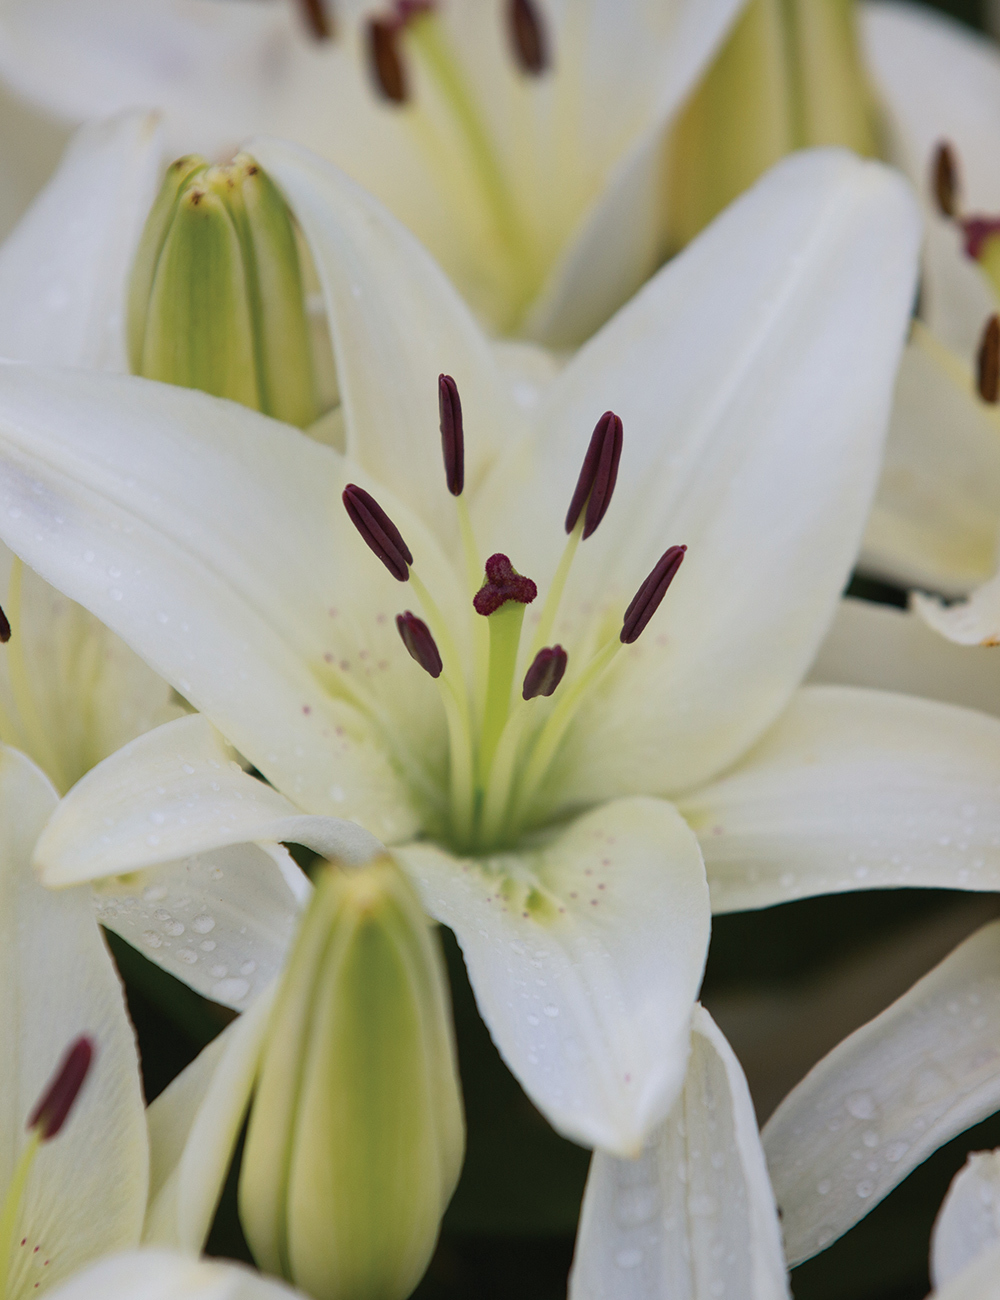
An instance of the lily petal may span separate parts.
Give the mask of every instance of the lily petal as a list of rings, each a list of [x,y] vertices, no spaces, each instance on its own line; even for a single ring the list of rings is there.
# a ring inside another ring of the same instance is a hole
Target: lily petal
[[[698,844],[672,805],[648,798],[611,802],[581,817],[547,845],[536,850],[457,860],[431,845],[416,843],[393,851],[413,879],[430,914],[456,931],[481,1012],[503,1057],[536,1104],[559,1131],[574,1140],[623,1155],[637,1155],[652,1128],[664,1118],[682,1086],[688,1052],[689,1016],[702,973],[709,928],[708,899]]]
[[[935,1288],[941,1288],[956,1278],[983,1253],[998,1253],[1000,1246],[1000,1151],[972,1153],[963,1169],[953,1179],[934,1225],[931,1244],[931,1276]]]
[[[899,372],[884,466],[863,546],[861,568],[903,585],[919,585],[954,595],[988,579],[995,570],[995,556],[1000,523],[1000,414],[976,395],[970,366],[948,351],[918,324],[904,353]]]
[[[705,1300],[724,1294],[736,1300],[778,1300],[789,1295],[780,1230],[749,1090],[737,1058],[706,1010],[697,1006],[692,1021],[692,1047],[683,1090],[665,1123],[657,1130],[639,1158],[627,1161],[599,1151],[593,1157],[584,1199],[569,1292],[570,1300],[658,1300],[665,1296]]]
[[[405,839],[418,824],[408,787],[385,751],[400,745],[399,765],[443,762],[444,724],[433,682],[415,673],[393,624],[401,599],[398,586],[369,554],[338,501],[346,481],[370,482],[359,468],[287,426],[203,393],[128,377],[6,366],[0,373],[0,440],[7,458],[0,476],[0,531],[30,565],[111,627],[195,706],[205,711],[269,780],[311,811],[356,817],[386,841]],[[373,484],[420,559],[421,571],[447,616],[464,598],[450,560],[412,513]],[[392,726],[379,709],[388,698],[392,705]],[[365,680],[378,674],[377,700]]]
[[[274,1279],[265,1277],[240,1264],[213,1260],[201,1260],[159,1249],[144,1249],[116,1255],[101,1261],[50,1293],[52,1300],[279,1300],[302,1297],[301,1293]]]
[[[764,907],[795,898],[860,889],[901,886],[993,890],[1000,888],[1000,720],[969,710],[901,695],[839,687],[803,687],[776,724],[732,771],[680,802],[681,811],[700,837],[716,912]]]
[[[995,1246],[986,1250],[973,1261],[969,1266],[940,1289],[935,1289],[927,1300],[991,1300],[996,1290],[997,1275],[1000,1270],[1000,1246]]]
[[[124,325],[127,282],[135,249],[158,183],[163,141],[154,114],[130,112],[107,121],[88,124],[77,133],[54,176],[0,248],[0,355],[7,359],[126,372]]]
[[[256,999],[252,1008],[224,1029],[150,1105],[148,1113],[151,1156],[150,1197],[142,1241],[147,1244],[175,1247],[196,1254],[201,1250],[210,1229],[248,1105],[272,1008],[274,984]]]
[[[1000,655],[994,647],[970,648],[956,646],[935,633],[915,614],[887,605],[849,598],[841,601],[834,620],[807,678],[808,683],[873,688],[932,699],[1000,715]]]
[[[912,607],[925,622],[950,641],[966,646],[997,647],[1000,643],[1000,572],[972,592],[968,599],[949,606],[937,599],[915,591],[911,596]]]
[[[502,461],[482,509],[492,543],[511,536],[532,536],[532,553],[559,556],[562,515],[552,504],[570,500],[586,434],[598,412],[611,407],[624,421],[625,443],[613,505],[571,576],[559,638],[604,617],[606,636],[667,543],[687,542],[689,552],[660,622],[626,655],[578,724],[580,737],[563,773],[567,796],[584,803],[627,792],[666,793],[704,780],[732,760],[773,720],[816,651],[853,562],[874,486],[915,276],[918,221],[912,197],[897,175],[839,150],[799,154],[776,168],[651,281],[564,369],[549,389],[538,416],[539,441],[515,466]],[[769,600],[757,598],[762,574],[767,574]]]
[[[451,373],[458,385],[469,436],[466,475],[473,486],[498,448],[521,431],[523,420],[504,389],[486,338],[444,273],[413,236],[387,210],[331,164],[298,147],[274,140],[259,139],[246,146],[281,186],[309,242],[325,294],[346,421],[348,454],[383,484],[415,506],[431,525],[438,521],[446,540],[458,540],[454,511],[443,511],[445,481],[438,431],[438,375]]]
[[[1000,921],[981,928],[888,1009],[834,1048],[783,1101],[764,1129],[764,1145],[778,1202],[782,1209],[786,1252],[791,1266],[818,1252],[861,1219],[934,1150],[1000,1107]]]
[[[37,835],[56,803],[56,794],[42,773],[19,752],[0,749],[0,976],[3,1052],[0,1056],[0,1125],[0,1186],[7,1186],[25,1141],[25,1122],[68,1046],[83,1033],[89,1035],[97,1046],[92,1072],[63,1132],[39,1152],[32,1170],[17,1223],[15,1239],[27,1244],[14,1250],[7,1296],[16,1300],[32,1295],[45,1267],[45,1281],[62,1279],[101,1254],[138,1243],[148,1184],[148,1144],[135,1040],[125,1009],[123,991],[92,914],[88,889],[55,894],[37,885],[28,863]]]
[[[34,860],[47,886],[55,887],[121,874],[164,863],[171,864],[163,880],[173,885],[182,866],[175,861],[186,854],[207,854],[222,847],[247,845],[257,841],[302,843],[342,862],[363,862],[382,851],[380,843],[356,823],[329,818],[304,816],[286,799],[265,783],[244,772],[221,736],[202,715],[191,715],[144,734],[92,770],[64,799],[37,842]],[[287,897],[283,910],[297,909],[307,894],[300,871],[284,871],[282,862],[271,865],[268,894]],[[208,861],[194,871],[194,889],[202,870],[210,878],[214,870]],[[276,884],[279,876],[286,882],[284,891]]]

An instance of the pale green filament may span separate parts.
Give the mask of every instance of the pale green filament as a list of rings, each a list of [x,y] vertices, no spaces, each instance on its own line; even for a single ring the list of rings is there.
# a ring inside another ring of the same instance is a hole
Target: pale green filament
[[[483,721],[479,744],[478,785],[480,792],[486,792],[493,757],[510,712],[512,687],[517,660],[522,625],[526,606],[518,600],[508,600],[498,609],[488,616],[490,642],[489,647],[489,664]]]
[[[12,1251],[14,1245],[18,1219],[29,1175],[42,1140],[40,1128],[36,1126],[32,1131],[15,1167],[0,1214],[0,1279],[2,1283],[0,1294],[5,1300],[10,1293],[10,1275]]]
[[[481,586],[483,569],[479,558],[473,529],[465,496],[459,495],[455,499],[466,566],[468,588],[471,596],[475,595]],[[474,652],[475,658],[473,680],[475,693],[474,700],[474,709],[477,716],[482,716],[485,700],[484,693],[488,666],[489,634],[482,618],[477,617],[473,622]]]
[[[567,578],[583,532],[586,510],[582,508],[577,522],[569,536],[550,588],[542,608],[540,619],[532,645],[530,658],[532,661],[539,651],[547,645],[559,607]]]

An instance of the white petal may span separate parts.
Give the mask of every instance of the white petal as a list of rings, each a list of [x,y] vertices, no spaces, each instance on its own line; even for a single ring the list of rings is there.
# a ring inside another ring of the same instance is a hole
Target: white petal
[[[381,851],[381,844],[357,824],[330,818],[302,816],[288,800],[262,781],[245,774],[223,739],[202,715],[190,715],[140,737],[91,771],[62,802],[37,843],[34,860],[47,885],[54,887],[120,874],[163,863],[173,864],[164,879],[174,888],[183,865],[174,861],[187,854],[205,854],[220,847],[284,841],[304,843],[342,861],[366,861]],[[272,902],[282,867],[272,862],[269,873],[259,859],[252,869],[272,878],[267,890]],[[303,900],[302,887],[286,880],[287,908]],[[212,863],[208,858],[197,872],[210,880]]]
[[[811,687],[799,691],[778,722],[731,772],[680,802],[681,811],[697,832],[704,853],[715,912],[767,906],[790,899],[860,889],[906,886],[986,890],[1000,889],[1000,721],[980,713],[914,697],[840,687]]]
[[[500,463],[490,542],[499,547],[502,536],[531,538],[529,554],[558,555],[563,503],[569,502],[589,431],[609,406],[623,417],[625,441],[615,498],[599,530],[577,560],[556,637],[571,650],[588,608],[607,619],[604,635],[614,634],[621,612],[668,543],[688,543],[690,550],[661,614],[579,719],[578,742],[566,763],[565,786],[581,802],[634,791],[658,794],[692,785],[734,759],[778,712],[815,653],[854,559],[875,480],[913,286],[918,228],[912,197],[897,175],[836,150],[800,154],[776,168],[668,266],[572,360],[552,385],[538,420],[540,446],[514,466]]]
[[[96,1045],[95,1063],[63,1131],[38,1153],[18,1218],[13,1259],[7,1300],[25,1300],[42,1278],[60,1280],[95,1257],[137,1243],[147,1195],[148,1147],[137,1054],[120,983],[93,917],[88,889],[53,894],[36,883],[29,866],[30,851],[57,798],[41,772],[15,750],[0,751],[0,1011],[5,1019],[0,1031],[5,1047],[0,1056],[0,1187],[6,1187],[26,1140],[25,1123],[69,1045],[82,1034],[90,1035]]]
[[[100,1262],[50,1293],[51,1300],[199,1300],[279,1300],[303,1295],[278,1281],[261,1275],[242,1265],[215,1260],[201,1260],[159,1249],[147,1249],[113,1256]]]
[[[506,393],[486,339],[443,272],[410,233],[386,209],[322,159],[279,141],[255,140],[248,147],[282,187],[309,242],[325,294],[346,418],[348,454],[440,529],[446,538],[457,538],[455,516],[448,501],[441,458],[438,409],[438,375],[450,373],[458,383],[468,435],[466,471],[470,485],[476,484],[496,450],[520,432],[524,422]]]
[[[995,714],[1000,713],[1000,653],[993,647],[971,648],[955,646],[935,633],[915,614],[890,606],[863,600],[843,599],[807,679],[813,683],[865,687],[916,695]]]
[[[972,1153],[963,1169],[953,1179],[934,1225],[931,1242],[931,1275],[934,1286],[940,1288],[957,1276],[983,1253],[1000,1247],[1000,1151]]]
[[[0,533],[41,575],[97,614],[198,708],[279,788],[311,811],[356,817],[386,840],[410,835],[418,821],[396,764],[422,768],[441,764],[444,726],[434,683],[414,668],[397,635],[393,616],[411,599],[365,548],[338,499],[347,480],[368,481],[358,467],[286,426],[206,394],[128,377],[6,366],[0,373]],[[447,616],[464,598],[450,561],[411,512],[375,487],[420,559],[420,568]]]
[[[940,1289],[933,1292],[927,1300],[992,1300],[996,1293],[997,1276],[1000,1271],[1000,1246],[994,1246],[984,1252],[965,1270]]]
[[[784,1100],[764,1129],[764,1144],[778,1203],[782,1207],[786,1252],[791,1266],[816,1253],[855,1224],[931,1153],[959,1133],[1000,1108],[1000,923],[994,922],[978,931],[894,1004],[831,1051]]]
[[[709,924],[704,874],[696,842],[672,806],[659,800],[620,800],[584,815],[542,849],[459,860],[427,844],[414,844],[393,851],[419,887],[426,910],[457,933],[481,1012],[504,1059],[554,1127],[574,1140],[621,1154],[635,1154],[678,1095],[687,1058],[689,1015],[701,976]]]
[[[947,606],[937,599],[918,592],[911,595],[911,606],[925,622],[950,641],[965,646],[995,647],[1000,645],[1000,572],[973,591],[968,599]]]
[[[917,325],[900,367],[883,470],[864,542],[861,567],[904,585],[921,585],[950,594],[963,592],[992,575],[1000,521],[1000,414],[975,395],[971,366],[949,352],[924,329]]]
[[[665,1123],[656,1131],[640,1157],[629,1161],[595,1151],[587,1183],[570,1283],[569,1300],[708,1300],[723,1295],[736,1300],[778,1300],[789,1295],[780,1230],[748,1086],[733,1051],[706,1011],[698,1006],[693,1017],[692,1048],[683,1090]]]
[[[75,136],[56,173],[0,249],[0,357],[53,365],[79,365],[95,369],[127,370],[124,344],[126,292],[134,251],[158,183],[163,143],[153,114],[134,112],[83,127]]]
[[[151,1104],[148,1111],[151,1159],[149,1207],[142,1238],[146,1244],[171,1246],[194,1253],[201,1251],[210,1228],[248,1105],[273,1002],[274,984],[248,1010],[219,1034]]]
[[[977,355],[985,323],[997,309],[997,295],[992,283],[976,262],[965,254],[963,233],[952,223],[932,212],[926,218],[920,303],[921,314],[936,337],[959,356],[970,361]]]

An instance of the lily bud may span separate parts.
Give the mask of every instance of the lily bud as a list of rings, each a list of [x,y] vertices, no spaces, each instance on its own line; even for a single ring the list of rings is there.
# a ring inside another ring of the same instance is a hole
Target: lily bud
[[[277,188],[252,158],[240,153],[227,167],[210,166],[200,157],[181,158],[171,166],[144,227],[130,282],[128,320],[129,361],[133,373],[235,400],[302,428],[319,415],[300,263],[291,216]]]
[[[296,942],[273,1012],[244,1153],[239,1192],[242,1224],[255,1258],[265,1271],[281,1274],[319,1300],[403,1300],[420,1280],[436,1244],[440,1219],[457,1182],[464,1150],[464,1127],[445,974],[439,943],[408,881],[387,856],[361,868],[324,867]]]

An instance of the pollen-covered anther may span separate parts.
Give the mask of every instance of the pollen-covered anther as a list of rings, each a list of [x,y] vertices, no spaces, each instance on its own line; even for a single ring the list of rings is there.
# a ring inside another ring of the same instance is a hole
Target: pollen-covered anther
[[[608,508],[615,488],[623,441],[623,428],[621,419],[611,411],[607,411],[601,417],[594,429],[565,521],[565,531],[571,534],[586,503],[586,513],[582,538],[587,539],[596,530]]]
[[[332,11],[333,0],[296,0],[296,4],[301,16],[303,23],[313,38],[319,41],[332,39],[334,32],[334,23]]]
[[[64,1124],[82,1088],[92,1063],[95,1050],[92,1039],[84,1035],[75,1040],[64,1057],[59,1067],[30,1116],[27,1125],[28,1130],[37,1128],[40,1140],[44,1142],[56,1136]]]
[[[472,601],[477,613],[488,617],[510,600],[528,605],[537,597],[537,587],[533,580],[518,573],[513,567],[508,557],[500,552],[488,557],[485,566],[486,580]]]
[[[508,0],[507,11],[507,24],[515,60],[522,71],[532,75],[539,75],[547,69],[550,64],[547,33],[537,5],[533,0]]]
[[[546,697],[551,696],[562,680],[566,670],[568,659],[567,653],[561,645],[541,648],[526,673],[523,684],[522,696],[525,701],[541,696]]]
[[[995,405],[1000,399],[1000,317],[994,313],[988,320],[983,331],[977,357],[977,389],[982,400]]]
[[[940,142],[935,151],[932,169],[932,183],[934,196],[941,214],[954,219],[958,214],[959,179],[957,162],[954,150],[948,142]]]
[[[641,586],[625,612],[620,638],[622,643],[631,644],[637,640],[660,604],[682,563],[687,547],[682,545],[668,547]]]
[[[12,633],[11,625],[1,606],[0,609],[0,644],[5,644],[10,640]]]
[[[453,496],[460,496],[464,487],[464,431],[461,400],[455,380],[450,375],[440,374],[438,387],[440,424],[443,456],[448,490]]]
[[[410,611],[396,616],[396,625],[403,643],[411,657],[433,678],[438,678],[442,672],[443,664],[437,645],[426,623]]]
[[[409,579],[409,567],[413,562],[413,556],[397,528],[376,500],[365,489],[349,483],[342,493],[343,502],[350,518],[368,546],[397,580],[404,582]]]

